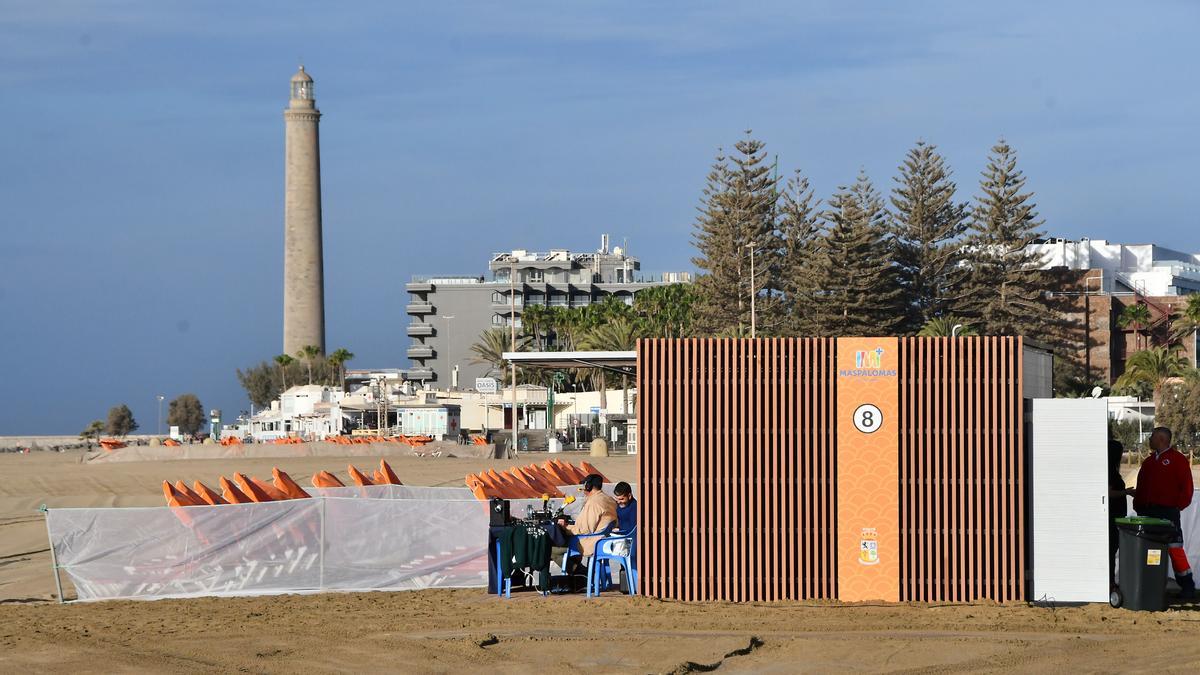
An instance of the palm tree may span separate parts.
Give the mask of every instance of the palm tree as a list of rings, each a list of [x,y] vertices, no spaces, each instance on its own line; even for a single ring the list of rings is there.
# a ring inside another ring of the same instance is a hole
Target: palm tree
[[[345,363],[356,356],[344,348],[339,348],[328,357],[329,364],[334,367],[338,376],[338,382],[341,390],[345,391]]]
[[[1135,303],[1137,304],[1127,306],[1123,309],[1118,317],[1117,324],[1123,329],[1133,326],[1135,337],[1135,342],[1140,350],[1142,346],[1140,338],[1142,330],[1146,324],[1150,323],[1152,318],[1149,306],[1142,302]]]
[[[282,391],[286,391],[288,389],[286,377],[287,368],[295,362],[294,358],[287,354],[281,354],[274,357],[275,363],[279,365],[283,383]]]
[[[944,337],[965,336],[975,336],[979,333],[963,318],[951,315],[931,319],[920,330],[917,335],[921,337]],[[956,333],[954,329],[955,325],[959,327]]]
[[[692,311],[696,298],[696,294],[689,284],[680,283],[648,288],[638,292],[634,297],[633,309],[643,327],[646,337],[684,337],[689,333],[692,321]]]
[[[584,315],[582,308],[570,309],[562,307],[550,307],[548,322],[556,336],[556,340],[561,351],[574,351],[585,329],[584,324]]]
[[[511,350],[511,338],[510,331],[505,328],[493,328],[483,332],[476,343],[470,347],[475,356],[471,359],[472,363],[486,364],[492,366],[488,373],[499,373],[502,377],[508,366],[509,362],[503,358],[503,353]],[[529,344],[529,336],[519,335],[517,341],[517,351],[527,351]]]
[[[1187,297],[1187,304],[1180,317],[1171,323],[1171,332],[1170,337],[1173,342],[1180,342],[1200,330],[1200,294],[1193,294]]]
[[[306,345],[299,350],[298,355],[304,360],[307,367],[308,377],[308,384],[312,385],[312,361],[321,355],[321,349],[314,345]]]
[[[637,322],[624,318],[618,318],[596,326],[586,334],[581,345],[583,349],[602,351],[633,351],[637,349],[637,341],[644,335]],[[600,401],[601,409],[606,409],[606,371],[602,369],[594,369],[594,374],[600,393]],[[628,414],[628,376],[622,373],[622,411]]]
[[[533,340],[537,351],[544,350],[543,333],[547,326],[550,314],[549,308],[543,305],[532,304],[524,307],[521,318],[524,330]]]
[[[1140,384],[1151,386],[1156,405],[1164,386],[1172,379],[1190,376],[1192,369],[1186,357],[1178,354],[1173,348],[1163,347],[1156,347],[1137,352],[1126,361],[1124,373],[1117,379],[1114,386],[1123,389],[1135,388]]]

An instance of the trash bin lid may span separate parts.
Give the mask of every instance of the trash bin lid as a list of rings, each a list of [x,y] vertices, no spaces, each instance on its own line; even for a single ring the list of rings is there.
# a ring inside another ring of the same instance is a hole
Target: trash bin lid
[[[1173,523],[1168,520],[1159,518],[1135,516],[1136,517],[1128,517],[1116,518],[1115,521],[1118,525],[1135,526],[1161,526],[1174,527]]]
[[[1175,534],[1175,525],[1170,521],[1164,519],[1149,517],[1114,518],[1119,530],[1129,533],[1137,537],[1165,544]]]

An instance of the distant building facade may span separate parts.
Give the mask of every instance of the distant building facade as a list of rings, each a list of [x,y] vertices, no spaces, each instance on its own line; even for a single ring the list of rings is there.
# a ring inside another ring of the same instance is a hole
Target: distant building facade
[[[1200,254],[1191,254],[1152,244],[1122,244],[1101,240],[1048,239],[1031,244],[1027,249],[1041,256],[1043,269],[1058,272],[1059,285],[1051,292],[1061,292],[1073,298],[1076,310],[1072,317],[1083,326],[1086,345],[1080,352],[1080,358],[1094,378],[1110,384],[1124,372],[1124,362],[1133,354],[1145,348],[1166,344],[1169,340],[1171,317],[1186,306],[1188,295],[1200,292]],[[1144,326],[1120,326],[1119,319],[1124,307],[1144,303],[1150,311],[1151,322]],[[1193,334],[1181,342],[1182,351],[1194,367],[1197,362],[1197,336]]]
[[[491,372],[491,366],[473,362],[472,346],[487,329],[520,327],[523,308],[532,305],[569,308],[586,306],[612,296],[632,305],[635,293],[649,287],[691,281],[690,272],[669,273],[648,277],[642,274],[640,261],[618,247],[609,248],[607,234],[597,252],[580,253],[562,249],[539,252],[520,250],[494,254],[489,262],[487,274],[476,276],[435,275],[414,277],[405,287],[410,299],[405,309],[410,318],[406,334],[412,339],[405,353],[413,365],[404,372],[405,379],[441,389],[474,389],[476,378],[492,376],[502,380],[503,374]]]

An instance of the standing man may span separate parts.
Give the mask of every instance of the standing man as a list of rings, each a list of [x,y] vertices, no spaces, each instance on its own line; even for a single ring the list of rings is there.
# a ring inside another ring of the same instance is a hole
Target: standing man
[[[1142,464],[1139,470],[1134,496],[1133,506],[1138,515],[1161,518],[1171,521],[1175,528],[1175,534],[1169,545],[1169,555],[1176,580],[1181,589],[1180,598],[1189,599],[1195,597],[1195,584],[1183,545],[1183,536],[1180,524],[1180,511],[1191,504],[1194,486],[1188,459],[1172,446],[1172,432],[1167,427],[1157,427],[1152,431],[1149,442],[1152,453]]]

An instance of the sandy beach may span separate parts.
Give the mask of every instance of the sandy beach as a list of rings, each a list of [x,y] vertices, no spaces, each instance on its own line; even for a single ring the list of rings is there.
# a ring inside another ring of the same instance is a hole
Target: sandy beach
[[[609,595],[595,601],[576,596],[519,595],[506,602],[477,589],[67,604],[56,604],[43,518],[37,507],[162,505],[160,485],[163,478],[212,482],[235,471],[266,476],[275,465],[306,481],[311,472],[325,468],[345,479],[346,463],[367,464],[370,458],[247,458],[159,462],[81,463],[83,453],[36,453],[0,456],[0,670],[7,672],[166,672],[279,672],[350,671],[443,672],[485,669],[501,673],[546,670],[573,672],[756,672],[1052,670],[1194,672],[1200,668],[1200,642],[1194,639],[1200,612],[1189,606],[1158,614],[1136,613],[1097,605],[1074,607],[1000,606],[988,603],[954,606],[843,604],[839,603],[691,604]],[[458,486],[466,473],[485,467],[508,468],[510,460],[396,457],[388,459],[405,483]],[[636,457],[590,460],[613,479],[637,480]]]

